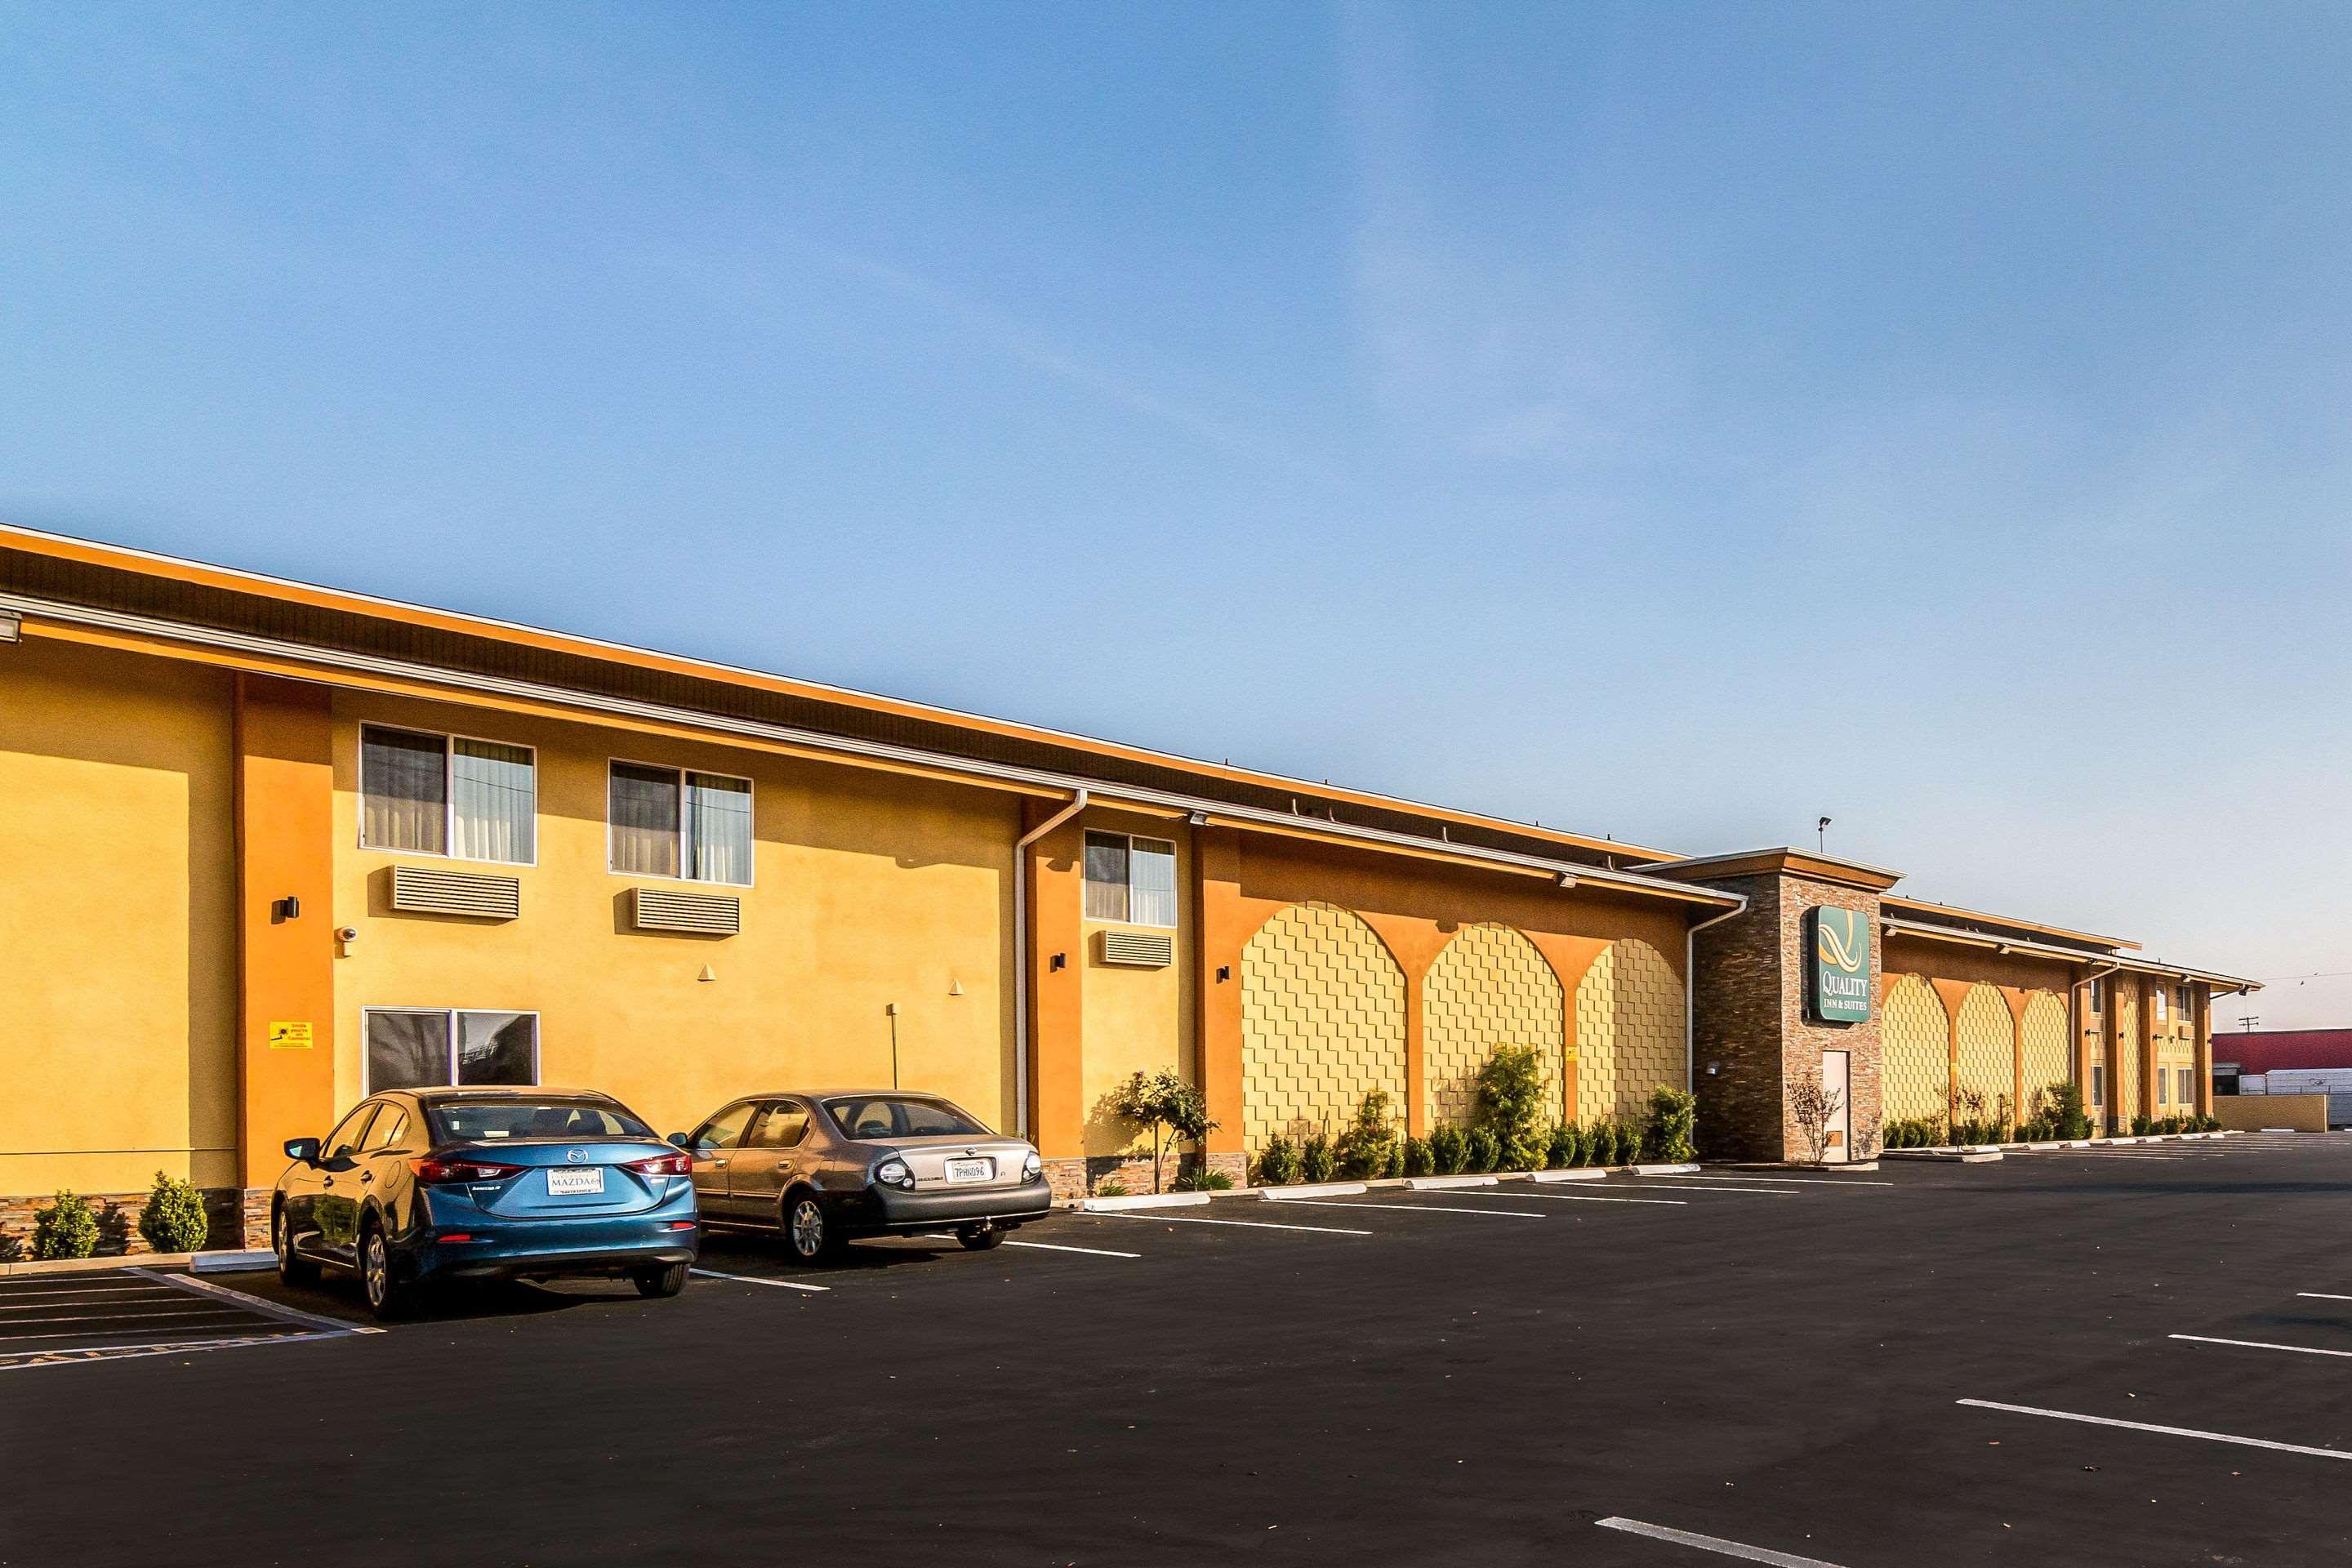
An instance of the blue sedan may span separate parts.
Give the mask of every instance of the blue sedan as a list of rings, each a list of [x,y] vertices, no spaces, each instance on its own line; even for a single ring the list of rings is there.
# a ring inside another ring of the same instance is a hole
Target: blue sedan
[[[371,1096],[323,1139],[298,1138],[284,1144],[291,1163],[274,1191],[270,1230],[280,1275],[289,1284],[313,1281],[323,1268],[358,1275],[374,1315],[390,1320],[413,1310],[424,1288],[440,1280],[495,1278],[627,1277],[646,1297],[677,1295],[697,1255],[698,1215],[690,1157],[662,1141],[624,1106],[603,1095],[537,1089],[472,1088],[390,1091]]]

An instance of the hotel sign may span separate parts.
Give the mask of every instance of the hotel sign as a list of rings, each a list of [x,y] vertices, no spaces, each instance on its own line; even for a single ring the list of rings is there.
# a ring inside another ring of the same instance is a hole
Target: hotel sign
[[[1809,999],[1811,1013],[1821,1022],[1860,1023],[1871,1017],[1872,989],[1870,923],[1866,912],[1823,906],[1807,911]]]

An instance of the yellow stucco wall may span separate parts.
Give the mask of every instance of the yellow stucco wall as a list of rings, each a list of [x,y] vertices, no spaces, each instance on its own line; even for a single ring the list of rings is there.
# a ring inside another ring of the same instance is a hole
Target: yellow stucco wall
[[[1956,1087],[1962,1094],[1972,1089],[1983,1097],[1983,1116],[1994,1118],[2004,1104],[2014,1100],[2014,1019],[1999,988],[1982,983],[1970,988],[1962,1004],[1958,1018],[1958,1077]],[[1963,1101],[1960,1115],[1969,1114]]]
[[[0,650],[0,946],[7,972],[0,1000],[9,1047],[0,1053],[0,1194],[144,1190],[157,1169],[209,1185],[235,1183],[237,1081],[231,689],[228,678],[210,669],[29,637]]]
[[[1083,827],[1171,841],[1176,845],[1180,924],[1177,930],[1082,920],[1084,981],[1081,996],[1082,1093],[1086,1108],[1085,1151],[1089,1155],[1118,1154],[1138,1146],[1149,1153],[1149,1138],[1104,1110],[1102,1102],[1133,1074],[1175,1068],[1190,1081],[1198,1082],[1194,1047],[1195,944],[1187,939],[1197,920],[1190,833],[1181,821],[1094,810],[1083,817]],[[1171,936],[1175,961],[1164,968],[1139,968],[1102,963],[1102,933],[1117,930]]]
[[[1631,938],[1617,941],[1595,959],[1576,989],[1579,1120],[1588,1122],[1605,1117],[1638,1123],[1646,1116],[1649,1095],[1658,1087],[1687,1088],[1684,988],[1679,976],[1661,952],[1645,942]]]
[[[946,1095],[1001,1128],[1014,1118],[1010,975],[1013,796],[877,773],[605,729],[344,692],[336,697],[337,921],[362,932],[336,966],[339,1108],[362,1093],[363,1007],[392,1005],[539,1012],[541,1082],[612,1092],[666,1131],[682,1129],[736,1094],[788,1087],[876,1086],[891,1080],[891,1003],[896,1002],[901,1083]],[[538,864],[518,868],[359,849],[357,754],[362,719],[537,746]],[[752,778],[755,886],[743,889],[613,875],[606,862],[606,763],[614,756]],[[396,862],[520,877],[522,917],[507,923],[390,911],[388,868]],[[741,896],[742,932],[726,940],[631,930],[625,895],[639,883]]]
[[[1906,974],[1898,979],[1885,997],[1882,1015],[1882,1071],[1885,1115],[1889,1120],[1943,1119],[1948,1115],[1949,1078],[1948,1016],[1932,987],[1917,976]]]
[[[1464,927],[1432,963],[1423,982],[1423,1070],[1431,1125],[1466,1125],[1477,1107],[1476,1073],[1498,1046],[1532,1047],[1538,1051],[1546,1102],[1555,1119],[1562,1112],[1561,1068],[1565,1027],[1565,994],[1556,973],[1528,936],[1507,925],[1479,924]]]
[[[1390,1094],[1391,1111],[1401,1115],[1405,1102],[1406,983],[1402,969],[1370,926],[1354,914],[1326,903],[1287,906],[1265,923],[1244,946],[1242,963],[1244,1137],[1253,1154],[1276,1134],[1295,1137],[1328,1131],[1335,1137],[1352,1121],[1366,1092],[1377,1088]]]
[[[2034,1095],[2054,1084],[2066,1082],[2072,1077],[2068,1058],[2068,1028],[2065,1005],[2053,992],[2037,991],[2031,996],[2021,1019],[2025,1104],[2021,1110],[2021,1118],[2034,1115]]]

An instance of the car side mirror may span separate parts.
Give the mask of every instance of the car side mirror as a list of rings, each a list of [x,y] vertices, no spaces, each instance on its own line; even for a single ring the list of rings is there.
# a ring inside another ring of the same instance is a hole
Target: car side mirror
[[[321,1145],[320,1140],[313,1138],[297,1138],[286,1142],[283,1146],[285,1154],[291,1160],[308,1165],[316,1165],[319,1162]]]
[[[667,1142],[682,1150],[690,1149],[688,1134],[682,1132],[672,1132],[667,1136]]]

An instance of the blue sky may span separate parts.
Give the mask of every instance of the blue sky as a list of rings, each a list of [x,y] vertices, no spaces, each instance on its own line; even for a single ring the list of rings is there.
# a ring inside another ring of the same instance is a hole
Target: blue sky
[[[35,7],[13,17],[0,55],[0,514],[20,521],[1701,852],[1809,839],[1910,872],[1907,892],[2144,937],[2151,950],[2261,976],[2352,972],[2348,613],[2352,13],[2333,7],[1250,5],[404,7],[396,17],[295,6]],[[2339,977],[2258,997],[2264,1023],[2352,1022],[2352,984]]]

